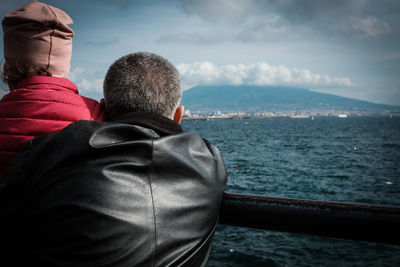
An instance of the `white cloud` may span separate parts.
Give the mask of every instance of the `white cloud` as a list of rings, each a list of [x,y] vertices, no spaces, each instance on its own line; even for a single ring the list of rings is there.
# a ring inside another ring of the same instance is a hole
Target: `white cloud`
[[[77,84],[77,85],[81,92],[90,93],[102,93],[103,91],[103,79],[93,79],[95,80],[81,79]]]
[[[196,62],[191,64],[178,64],[177,68],[180,74],[184,88],[187,89],[196,85],[255,85],[259,86],[272,85],[280,85],[312,88],[325,87],[346,87],[351,86],[351,82],[349,78],[345,77],[331,77],[328,75],[324,75],[313,73],[310,70],[297,68],[289,68],[285,66],[272,66],[264,62],[246,65],[242,64],[232,65],[216,66],[210,62]]]
[[[78,79],[81,79],[83,74],[84,74],[85,69],[84,71],[84,69],[80,67],[75,67],[77,68],[74,68],[69,72],[68,77],[71,81],[75,83],[76,81],[77,83]]]
[[[79,92],[83,95],[96,95],[103,94],[103,85],[104,75],[99,76],[99,73],[92,73],[80,67],[76,67],[71,70],[68,76],[68,77],[78,88]]]

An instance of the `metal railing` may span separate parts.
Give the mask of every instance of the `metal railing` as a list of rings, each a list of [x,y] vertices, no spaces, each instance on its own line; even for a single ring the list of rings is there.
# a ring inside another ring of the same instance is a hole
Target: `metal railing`
[[[301,199],[281,198],[252,195],[225,193],[223,199],[220,214],[219,224],[275,231],[341,238],[355,240],[359,240],[382,243],[400,245],[400,208],[394,207],[348,203],[318,201]]]

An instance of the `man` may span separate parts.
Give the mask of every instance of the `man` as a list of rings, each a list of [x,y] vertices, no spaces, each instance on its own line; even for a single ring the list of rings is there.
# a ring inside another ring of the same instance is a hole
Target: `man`
[[[11,167],[8,183],[0,193],[0,205],[4,216],[0,230],[3,256],[12,259],[19,264],[62,266],[204,266],[207,261],[226,182],[226,172],[220,153],[214,146],[194,132],[183,132],[179,124],[183,113],[183,107],[179,106],[182,92],[177,70],[165,59],[157,55],[148,53],[136,53],[122,57],[110,67],[104,81],[105,106],[110,122],[80,121],[72,124],[61,131],[37,138],[28,143],[19,154]]]

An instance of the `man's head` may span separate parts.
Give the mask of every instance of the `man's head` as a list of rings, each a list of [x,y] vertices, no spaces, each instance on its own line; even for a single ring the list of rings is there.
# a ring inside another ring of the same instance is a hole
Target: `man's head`
[[[3,80],[11,85],[16,85],[21,79],[36,75],[62,77],[67,77],[70,69],[70,62],[72,50],[72,39],[74,35],[73,31],[68,25],[73,23],[72,19],[63,11],[55,7],[36,1],[30,1],[29,3],[17,9],[6,14],[2,22],[4,34],[4,51],[5,63],[3,69]]]
[[[143,52],[130,54],[120,58],[111,65],[106,75],[104,82],[104,95],[107,115],[111,119],[123,114],[131,112],[149,112],[165,116],[171,119],[175,119],[174,116],[177,110],[182,109],[178,112],[183,112],[182,108],[178,107],[181,100],[182,94],[181,84],[178,72],[174,66],[167,60],[159,55]]]

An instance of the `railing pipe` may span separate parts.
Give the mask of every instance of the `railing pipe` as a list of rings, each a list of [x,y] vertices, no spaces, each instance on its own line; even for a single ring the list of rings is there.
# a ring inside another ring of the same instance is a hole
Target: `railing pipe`
[[[360,204],[320,201],[300,199],[281,198],[252,195],[225,193],[223,199],[220,215],[219,224],[259,229],[275,231],[341,238],[355,240],[359,240],[382,243],[400,245],[400,208],[384,206]]]

